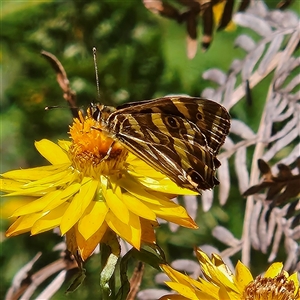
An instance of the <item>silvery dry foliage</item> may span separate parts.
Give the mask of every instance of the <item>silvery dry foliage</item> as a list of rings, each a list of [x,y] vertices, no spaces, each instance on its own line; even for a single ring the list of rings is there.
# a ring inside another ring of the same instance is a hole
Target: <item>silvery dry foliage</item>
[[[278,173],[276,165],[296,166],[296,161],[300,153],[299,139],[300,131],[300,101],[299,86],[300,82],[299,71],[300,58],[292,56],[299,42],[299,18],[290,12],[273,11],[269,12],[262,2],[257,2],[245,13],[240,13],[235,16],[235,22],[242,26],[249,27],[263,38],[256,44],[249,36],[243,35],[238,37],[235,44],[243,49],[248,53],[243,61],[233,61],[230,72],[226,75],[216,70],[209,70],[203,75],[207,79],[213,80],[220,84],[219,88],[205,90],[202,96],[215,98],[222,103],[230,110],[247,92],[247,84],[252,88],[270,74],[272,78],[265,103],[264,109],[258,131],[254,132],[245,124],[238,120],[232,120],[232,126],[231,133],[240,137],[240,142],[234,143],[229,137],[225,145],[225,150],[221,156],[223,164],[219,172],[219,176],[221,183],[219,194],[220,204],[224,204],[227,200],[230,187],[230,180],[228,164],[228,160],[233,154],[235,165],[235,171],[238,179],[239,189],[242,195],[251,186],[259,183],[260,171],[257,164],[258,160],[262,159],[266,162],[272,161],[272,170],[274,174]],[[231,255],[241,250],[243,262],[250,264],[250,247],[266,253],[269,247],[272,247],[269,259],[270,263],[275,259],[281,239],[283,238],[287,258],[285,262],[285,269],[294,270],[300,266],[296,266],[299,259],[300,251],[298,242],[300,226],[293,222],[294,215],[289,219],[286,215],[289,205],[274,208],[270,214],[268,221],[264,216],[269,209],[265,194],[261,193],[248,198],[246,207],[242,242],[238,243],[224,234],[225,228],[216,228],[213,233],[215,237],[227,245],[226,255]],[[247,169],[247,149],[254,146],[251,170]],[[202,196],[202,201],[209,207],[212,197],[212,192],[207,192]],[[294,209],[299,211],[299,199],[294,200]],[[236,85],[238,75],[242,81],[241,85]],[[296,175],[300,170],[296,168],[292,172]],[[273,132],[277,124],[280,130]],[[298,193],[292,197],[297,197]]]
[[[235,269],[229,258],[234,254],[241,253],[243,264],[251,265],[250,250],[254,249],[263,253],[269,253],[269,262],[275,261],[278,250],[283,243],[286,254],[284,269],[290,271],[300,271],[299,254],[300,226],[299,221],[300,209],[299,190],[295,193],[300,172],[298,159],[300,152],[300,93],[299,89],[300,81],[299,72],[300,58],[294,56],[299,43],[300,25],[298,17],[290,11],[268,10],[262,2],[256,1],[246,12],[236,14],[234,20],[238,25],[251,29],[261,37],[257,43],[248,35],[239,35],[234,44],[245,51],[245,58],[241,60],[234,60],[228,73],[215,69],[210,69],[203,74],[203,78],[214,82],[219,86],[214,89],[208,88],[203,91],[202,96],[220,102],[230,111],[239,101],[266,101],[258,130],[254,132],[248,125],[237,119],[232,120],[231,132],[223,147],[223,151],[219,156],[222,164],[218,172],[220,184],[216,197],[223,206],[228,199],[231,186],[231,175],[228,160],[233,157],[235,174],[238,180],[238,186],[240,193],[240,201],[247,201],[245,213],[242,237],[236,237],[224,227],[218,226],[211,233],[228,248],[221,252],[209,245],[199,245],[207,254],[214,253],[220,254],[231,270]],[[42,282],[54,274],[59,274],[37,298],[50,299],[66,279],[67,271],[77,267],[73,260],[64,254],[60,259],[31,276],[28,284],[21,289],[21,283],[28,279],[28,273],[40,255],[39,253],[34,259],[21,269],[15,277],[6,299],[18,299],[18,292],[22,293],[26,289],[25,295],[27,300]],[[175,268],[189,274],[194,278],[201,276],[199,264],[191,260],[175,260],[171,265]],[[251,99],[251,89],[262,81],[267,75],[272,77],[266,99]],[[161,289],[147,289],[139,292],[136,298],[142,300],[157,299],[169,291]],[[196,219],[198,207],[198,200],[196,196],[187,196],[182,199],[190,215]],[[203,210],[208,211],[213,203],[214,191],[205,191],[200,198]],[[254,148],[251,168],[247,168],[247,151]],[[158,274],[155,279],[156,283],[160,284],[167,279],[164,274]],[[176,231],[177,227],[170,224],[172,230]],[[274,127],[280,128],[276,133]],[[129,246],[123,245],[122,250]],[[65,247],[61,246],[62,254]],[[247,194],[247,200],[242,196]]]

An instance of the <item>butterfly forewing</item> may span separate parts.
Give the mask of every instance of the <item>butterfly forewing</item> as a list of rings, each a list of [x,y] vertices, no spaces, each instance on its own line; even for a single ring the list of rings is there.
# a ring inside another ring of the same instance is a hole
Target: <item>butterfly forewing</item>
[[[212,187],[219,182],[215,177],[215,171],[220,165],[216,156],[229,131],[230,123],[229,115],[225,108],[215,102],[206,99],[186,97],[165,97],[156,99],[126,104],[119,107],[109,114],[100,114],[101,121],[107,132],[114,138],[124,145],[128,150],[162,173],[166,175],[180,186],[199,192]],[[99,117],[94,116],[99,122]]]
[[[128,103],[118,107],[117,111],[109,117],[109,120],[113,119],[116,114],[129,114],[133,115],[140,114],[164,113],[167,115],[180,117],[188,122],[192,125],[192,130],[197,133],[199,132],[206,137],[208,145],[214,154],[218,153],[219,149],[224,142],[226,137],[228,134],[230,126],[230,117],[226,109],[216,102],[202,98],[184,97],[165,97],[152,100],[146,100],[138,102]]]

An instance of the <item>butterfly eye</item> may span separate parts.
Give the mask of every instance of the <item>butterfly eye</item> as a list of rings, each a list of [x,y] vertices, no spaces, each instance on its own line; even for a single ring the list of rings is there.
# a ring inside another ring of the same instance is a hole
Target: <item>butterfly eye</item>
[[[167,116],[169,117],[165,117],[167,118],[165,119],[168,126],[172,127],[174,129],[179,129],[180,127],[180,125],[178,121],[174,118],[170,116]]]
[[[101,117],[101,111],[98,106],[94,106],[92,107],[91,108],[92,112],[92,116],[94,120],[99,121]]]

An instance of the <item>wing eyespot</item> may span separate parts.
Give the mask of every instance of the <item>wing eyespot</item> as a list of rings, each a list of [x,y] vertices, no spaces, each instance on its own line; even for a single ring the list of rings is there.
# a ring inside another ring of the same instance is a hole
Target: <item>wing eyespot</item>
[[[166,124],[173,129],[178,129],[180,128],[180,124],[174,117],[170,116],[169,116],[165,118]]]
[[[203,119],[203,117],[201,113],[199,111],[196,115],[197,120],[199,120],[199,121]]]
[[[198,185],[204,181],[201,175],[195,170],[190,168],[187,172],[188,178],[189,176],[191,180],[193,185],[197,187]]]

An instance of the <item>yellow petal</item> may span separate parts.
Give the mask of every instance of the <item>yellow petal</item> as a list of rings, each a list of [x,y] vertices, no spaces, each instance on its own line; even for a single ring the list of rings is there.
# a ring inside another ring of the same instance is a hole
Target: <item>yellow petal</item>
[[[166,200],[164,201],[170,202],[169,197],[168,199],[164,193],[157,193],[149,192],[142,186],[137,182],[129,178],[124,177],[117,181],[117,184],[137,198],[148,203],[150,203],[163,206],[163,205],[160,200]],[[157,194],[158,196],[155,195]]]
[[[26,183],[33,180],[38,180],[42,178],[50,176],[54,174],[62,172],[66,170],[70,167],[70,162],[68,163],[39,167],[26,169],[16,170],[10,171],[3,174],[2,175],[3,177],[20,181],[22,181]]]
[[[0,178],[0,189],[2,192],[9,193],[16,191],[16,190],[20,190],[24,183],[9,179],[4,179]],[[5,196],[9,196],[7,195],[2,195]]]
[[[213,294],[217,295],[218,291],[219,288],[208,282],[203,281],[204,285],[200,282],[193,279],[187,276],[167,265],[160,265],[160,266],[169,278],[173,281],[181,284],[186,286],[190,288],[194,288],[197,287],[197,288],[202,290],[203,291],[208,291],[208,295],[213,295]],[[203,297],[198,299],[207,299]],[[166,282],[167,286],[168,285],[170,283]],[[196,290],[194,290],[194,293],[196,293]],[[207,294],[205,293],[201,293],[205,295]],[[211,298],[214,299],[216,298]]]
[[[102,238],[108,229],[106,222],[105,221],[102,225],[89,239],[85,240],[78,230],[76,230],[76,239],[78,247],[78,249],[82,259],[85,260],[90,256],[97,246],[101,241]]]
[[[210,290],[208,293],[200,291],[197,290],[196,293],[197,299],[214,300],[220,300],[218,299],[226,300],[224,299],[229,300],[229,298],[219,298],[218,295],[214,296]]]
[[[192,288],[180,283],[174,282],[165,282],[170,288],[176,291],[182,295],[183,296],[189,299],[194,300],[199,300],[195,293],[195,290]]]
[[[46,211],[52,210],[60,205],[64,202],[69,200],[74,194],[78,192],[81,186],[81,184],[79,183],[75,183],[70,185],[60,192],[59,196],[53,199],[52,200],[43,210]]]
[[[229,287],[227,291],[227,287],[221,286],[219,290],[218,297],[218,299],[224,299],[233,300],[237,299],[235,300],[240,300],[241,298],[239,294],[238,293],[230,294],[231,289],[230,291]]]
[[[48,213],[36,221],[32,227],[31,231],[32,235],[33,235],[50,230],[59,226],[60,223],[63,215],[69,205],[69,203],[63,203],[63,204],[56,208],[57,209],[52,210]]]
[[[39,212],[43,210],[48,204],[60,194],[61,194],[61,191],[56,190],[54,191],[46,194],[46,195],[41,197],[34,201],[32,201],[26,205],[23,206],[18,209],[14,212],[12,216],[15,217],[15,216],[19,216],[27,214]]]
[[[186,189],[181,188],[171,180],[164,175],[160,172],[151,167],[145,162],[135,156],[130,152],[126,160],[128,164],[127,169],[128,174],[135,178],[136,181],[142,184],[148,188],[159,192],[172,194],[177,195],[199,195],[196,192]]]
[[[75,195],[65,213],[61,221],[60,230],[61,230],[61,234],[65,234],[80,218],[83,214],[85,210],[93,199],[98,185],[98,181],[91,178],[85,177],[82,181],[80,191]]]
[[[194,228],[194,229],[198,228],[197,224],[196,224],[183,207],[171,201],[167,201],[161,200],[160,202],[161,206],[154,205],[151,203],[147,204],[150,209],[159,217],[166,220],[188,228]]]
[[[80,177],[78,173],[76,172],[69,172],[69,174],[58,181],[53,183],[53,186],[55,186],[59,188],[61,188],[61,186],[68,185],[72,184],[73,183],[78,181]]]
[[[221,272],[232,282],[233,277],[234,277],[232,272],[226,264],[224,263],[222,259],[218,254],[212,253],[211,263],[217,267],[217,271],[218,270]]]
[[[155,174],[152,178],[151,176],[152,174],[148,172],[143,176],[141,176],[141,173],[139,168],[136,172],[128,172],[130,175],[137,179],[137,181],[149,189],[164,193],[175,195],[198,195],[199,193],[186,189],[180,187],[170,179],[166,177],[157,179],[155,179]]]
[[[43,216],[43,213],[34,213],[36,214],[32,214],[19,217],[9,228],[6,232],[6,236],[8,237],[13,236],[30,231],[31,228],[36,221]]]
[[[219,287],[210,282],[200,279],[197,281],[175,270],[171,267],[166,265],[160,265],[160,266],[170,279],[171,279],[176,282],[179,282],[183,284],[197,288],[198,290],[196,294],[202,295],[200,296],[202,297],[198,299],[218,299],[218,297]],[[207,295],[211,295],[212,298],[207,297]]]
[[[137,249],[139,250],[140,246],[141,238],[141,227],[139,217],[129,211],[129,222],[126,224],[122,222],[110,211],[109,211],[106,216],[106,221],[109,227],[120,236],[120,237],[124,239]]]
[[[81,234],[84,239],[87,240],[101,227],[105,219],[105,217],[108,211],[108,208],[105,202],[96,201],[92,201],[81,218],[78,223],[78,230]]]
[[[232,274],[227,268],[228,268],[223,261],[220,256],[216,255],[215,253],[214,257],[219,257],[219,261],[217,266],[212,263],[212,262],[206,254],[200,250],[197,250],[196,253],[197,258],[198,258],[206,278],[213,282],[217,285],[226,287],[227,292],[228,291],[232,290],[233,291],[237,294],[239,294],[239,291],[236,285],[234,284],[233,279],[234,276]]]
[[[141,183],[150,189],[154,190],[158,192],[167,193],[174,195],[198,195],[200,194],[196,192],[189,189],[179,187],[179,186],[168,178],[165,178],[158,181],[157,182],[153,181],[149,178],[144,177],[146,178],[140,180]]]
[[[73,175],[68,169],[67,171],[59,172],[60,173],[55,173],[47,177],[42,178],[38,180],[29,182],[29,183],[23,185],[23,189],[37,186],[47,186],[51,187],[54,186],[58,186],[64,183],[70,182],[70,180],[73,176]]]
[[[18,190],[15,192],[10,192],[12,193],[5,195],[8,196],[42,196],[47,193],[49,193],[56,190],[56,188],[55,187],[43,186],[38,186],[36,187],[29,188],[23,189],[23,188]]]
[[[288,278],[289,281],[293,281],[294,283],[295,289],[294,294],[296,297],[298,291],[299,295],[298,293],[299,299],[297,300],[300,300],[299,284],[298,276],[297,272],[295,273],[294,273],[288,277]]]
[[[150,209],[149,209],[147,205],[146,205],[136,197],[129,193],[123,193],[122,196],[124,204],[127,206],[130,211],[143,218],[150,220],[156,220],[156,216],[154,212]]]
[[[242,262],[238,261],[238,262],[235,269],[235,274],[234,281],[240,292],[241,293],[249,283],[253,281],[253,277],[250,271],[249,270]]]
[[[212,278],[214,277],[216,272],[222,272],[218,270],[218,269],[212,262],[208,255],[200,249],[196,249],[196,256],[202,268],[205,278],[214,279],[216,282],[217,278]],[[223,261],[222,263],[224,264]]]
[[[0,218],[3,219],[7,219],[11,217],[18,207],[21,207],[26,205],[29,203],[30,203],[36,199],[35,197],[15,197],[17,198],[8,199],[4,199],[1,201],[0,208],[0,213],[1,211]]]
[[[125,204],[123,202],[121,196],[122,198],[121,190],[120,192],[120,187],[115,187],[115,188],[114,192],[112,189],[107,189],[105,192],[103,189],[103,195],[105,199],[106,203],[109,208],[120,221],[124,223],[128,223],[129,221],[129,211]]]
[[[199,279],[199,281],[196,281],[195,286],[200,290],[206,295],[210,295],[214,298],[212,299],[219,299],[218,296],[219,291],[219,287],[215,285],[211,282],[207,282],[209,281]],[[204,297],[200,298],[198,299],[207,299]],[[210,299],[209,297],[208,299]]]
[[[210,263],[210,259],[209,258],[205,252],[198,248],[197,247],[195,253],[197,258],[199,262],[204,263]]]
[[[50,163],[54,165],[57,164],[70,163],[70,160],[67,154],[56,144],[48,140],[44,139],[43,140],[35,142],[35,146],[36,148],[42,156],[46,158]]]
[[[178,271],[174,269],[170,266],[165,264],[161,264],[160,267],[164,272],[172,281],[187,284],[189,285],[189,283],[186,275],[185,275]]]
[[[70,141],[62,140],[58,140],[58,145],[66,152],[68,152],[70,147],[72,144],[72,142]]]
[[[277,263],[273,263],[267,270],[264,276],[266,278],[273,278],[280,274],[283,268],[283,264],[279,262],[275,262]]]

